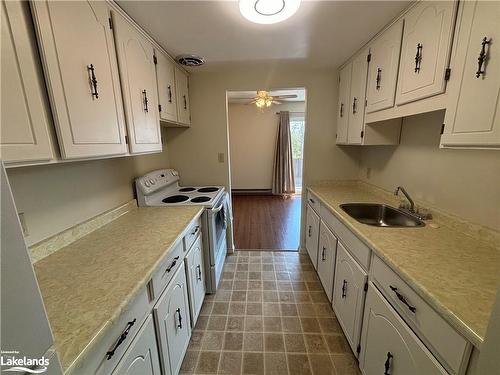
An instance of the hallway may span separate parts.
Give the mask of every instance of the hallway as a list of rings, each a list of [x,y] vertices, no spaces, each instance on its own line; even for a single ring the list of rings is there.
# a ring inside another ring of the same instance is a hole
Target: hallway
[[[236,250],[281,250],[294,251],[298,250],[300,241],[300,231],[301,195],[294,196],[290,199],[285,200],[278,196],[266,195],[233,195],[232,202],[234,221],[234,238]]]
[[[219,290],[216,295],[207,295],[191,339],[181,370],[181,374],[271,374],[276,375],[305,374],[359,375],[357,364],[311,263],[307,255],[289,252],[270,252],[247,251],[228,256]]]

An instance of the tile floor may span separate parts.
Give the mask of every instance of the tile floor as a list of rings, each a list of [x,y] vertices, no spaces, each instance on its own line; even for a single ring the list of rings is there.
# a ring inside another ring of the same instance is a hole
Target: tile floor
[[[181,370],[181,374],[327,374],[344,375],[359,374],[356,361],[338,323],[308,256],[290,252],[247,251],[228,256],[219,290],[216,295],[207,295],[191,339]]]

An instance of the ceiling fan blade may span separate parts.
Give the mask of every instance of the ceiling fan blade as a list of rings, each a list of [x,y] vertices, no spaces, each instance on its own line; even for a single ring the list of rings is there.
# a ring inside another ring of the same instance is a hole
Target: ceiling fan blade
[[[298,96],[294,94],[290,94],[292,95],[279,95],[273,96],[274,98],[281,99],[293,98],[297,98]]]

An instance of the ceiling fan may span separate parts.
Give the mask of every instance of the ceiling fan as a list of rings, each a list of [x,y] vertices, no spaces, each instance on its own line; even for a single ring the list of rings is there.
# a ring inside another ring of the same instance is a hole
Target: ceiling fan
[[[280,104],[282,103],[278,100],[285,99],[297,98],[297,95],[293,94],[289,95],[279,95],[271,96],[268,91],[263,90],[259,90],[258,92],[257,90],[257,95],[248,103],[246,104],[254,104],[259,108],[269,107],[273,104]]]

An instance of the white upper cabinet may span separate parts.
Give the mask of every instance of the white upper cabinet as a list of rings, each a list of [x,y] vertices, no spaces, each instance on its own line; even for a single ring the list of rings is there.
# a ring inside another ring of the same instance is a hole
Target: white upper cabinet
[[[361,144],[363,137],[366,92],[368,65],[368,50],[363,50],[352,60],[352,74],[350,92],[350,105],[348,119],[348,144]]]
[[[175,84],[175,64],[165,55],[159,51],[155,51],[158,94],[159,104],[160,120],[169,122],[170,121],[177,122],[178,118],[177,111],[177,102]]]
[[[367,100],[367,105],[366,109],[367,113],[373,112],[393,107],[395,102],[395,95],[402,35],[403,27],[403,20],[399,20],[379,35],[370,46],[370,50],[371,56],[368,77]]]
[[[441,139],[441,146],[461,147],[466,146],[474,147],[495,148],[500,148],[500,1],[466,1],[461,3],[457,23],[456,40],[451,62],[451,75],[448,90],[449,99],[444,122],[444,133]]]
[[[337,112],[337,129],[336,140],[337,144],[346,144],[348,139],[348,121],[349,117],[348,110],[350,99],[350,91],[352,68],[352,62],[343,67],[340,71],[339,76],[339,92]]]
[[[188,77],[186,73],[178,67],[176,65],[175,70],[175,85],[177,93],[177,104],[178,122],[185,125],[190,125],[191,121],[190,109],[189,94],[189,86]]]
[[[39,64],[37,48],[33,38],[29,37],[33,35],[28,3],[19,1],[2,1],[1,30],[1,127],[0,152],[4,161],[9,162],[19,162],[51,160],[54,156],[49,131],[51,124],[50,115],[46,105],[44,84],[41,72],[38,68]]]
[[[421,1],[404,16],[404,29],[399,72],[398,85],[396,97],[396,104],[403,104],[443,93],[446,86],[446,81],[445,77],[448,66],[453,36],[454,23],[457,3],[452,1]]]
[[[53,115],[63,159],[93,157],[126,154],[127,150],[122,102],[113,36],[109,21],[109,9],[104,2],[79,1],[75,2],[43,1],[30,2],[39,43]]]
[[[161,151],[162,147],[159,119],[158,98],[153,46],[138,30],[118,13],[113,12],[113,24],[117,49],[118,59],[129,139],[130,153],[141,153]]]

